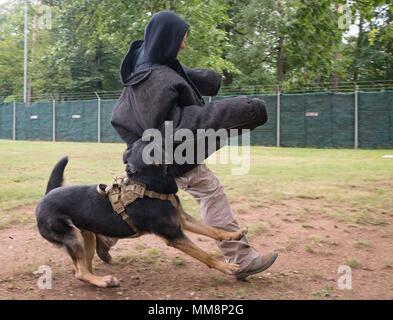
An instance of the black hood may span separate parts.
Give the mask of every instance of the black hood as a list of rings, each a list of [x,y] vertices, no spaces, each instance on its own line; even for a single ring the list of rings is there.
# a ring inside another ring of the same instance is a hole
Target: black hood
[[[174,13],[169,11],[161,11],[153,16],[145,29],[144,41],[140,40],[133,42],[130,47],[128,52],[124,58],[122,63],[120,72],[122,82],[126,83],[128,78],[133,73],[141,70],[141,66],[145,65],[149,66],[156,65],[167,65],[169,66],[176,65],[176,60],[180,47],[182,41],[190,26],[182,19]]]
[[[141,62],[148,62],[165,65],[165,64],[169,64],[175,60],[179,52],[180,46],[189,27],[187,23],[175,14],[169,11],[163,11],[154,15],[151,19],[145,30],[144,41],[141,52],[137,65]]]

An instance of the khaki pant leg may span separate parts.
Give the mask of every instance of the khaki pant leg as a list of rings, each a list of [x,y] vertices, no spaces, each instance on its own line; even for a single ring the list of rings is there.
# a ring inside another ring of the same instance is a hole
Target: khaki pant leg
[[[217,177],[209,170],[205,164],[201,164],[183,176],[176,179],[178,187],[190,193],[196,200],[199,204],[202,221],[208,225],[229,231],[235,231],[239,230],[239,226],[235,219],[227,197]],[[228,262],[240,264],[240,269],[245,267],[258,257],[259,253],[254,250],[250,245],[246,237],[244,237],[238,241],[222,241],[217,243],[225,258]]]

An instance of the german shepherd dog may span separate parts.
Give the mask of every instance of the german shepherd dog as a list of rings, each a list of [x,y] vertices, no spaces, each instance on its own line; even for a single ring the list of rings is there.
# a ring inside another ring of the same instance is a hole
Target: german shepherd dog
[[[64,247],[72,259],[76,278],[83,281],[99,287],[106,287],[119,286],[119,281],[113,276],[98,276],[93,273],[92,261],[96,247],[96,234],[117,238],[127,238],[135,235],[135,231],[115,213],[108,198],[99,194],[96,189],[96,185],[62,186],[64,170],[68,162],[68,156],[58,162],[52,172],[47,187],[45,195],[36,208],[36,216],[39,232],[45,239],[54,244]],[[164,240],[168,246],[172,246],[209,266],[227,274],[232,274],[238,269],[238,265],[224,262],[208,254],[198,247],[184,234],[184,230],[206,236],[219,241],[226,240],[237,240],[243,237],[246,233],[245,229],[234,232],[228,232],[200,223],[181,209],[179,213],[169,201],[144,197],[137,200],[127,207],[127,213],[140,234],[155,234]],[[161,193],[174,194],[178,191],[174,177],[161,175],[156,168],[149,168],[140,173],[132,174],[132,180],[144,183],[147,189]],[[180,208],[180,199],[176,196]]]

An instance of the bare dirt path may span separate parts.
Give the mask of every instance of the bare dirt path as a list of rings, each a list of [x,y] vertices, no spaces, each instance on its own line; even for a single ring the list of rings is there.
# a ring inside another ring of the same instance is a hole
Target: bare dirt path
[[[387,215],[385,225],[369,226],[359,226],[340,223],[327,216],[319,215],[302,221],[283,214],[298,203],[288,201],[285,206],[254,207],[235,201],[234,206],[238,211],[238,219],[241,225],[250,226],[250,240],[261,253],[274,249],[279,251],[280,255],[275,265],[267,272],[252,277],[246,282],[239,282],[214,270],[210,270],[200,263],[169,247],[153,236],[122,240],[112,251],[115,264],[107,265],[95,258],[96,273],[100,275],[113,274],[121,280],[121,288],[99,289],[80,282],[73,277],[72,264],[66,253],[50,244],[40,236],[33,224],[13,227],[0,231],[0,299],[393,299],[393,218]],[[41,265],[49,265],[53,271],[53,287],[50,291],[37,289],[37,280],[39,276],[33,273]],[[337,286],[337,279],[341,276],[337,272],[339,265],[349,264],[352,268],[352,290],[340,290]],[[219,254],[213,240],[191,235],[194,241],[212,254]],[[32,215],[34,208],[29,208],[27,213]],[[308,202],[303,198],[302,203]]]

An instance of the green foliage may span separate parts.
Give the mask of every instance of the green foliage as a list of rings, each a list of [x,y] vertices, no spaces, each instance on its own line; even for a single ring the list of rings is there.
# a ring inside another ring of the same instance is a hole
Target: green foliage
[[[337,28],[338,15],[336,9],[330,5],[333,3],[329,0],[305,0],[303,1],[297,1],[296,11],[291,19],[288,23],[287,32],[290,40],[286,45],[285,49],[287,60],[287,79],[292,82],[302,83],[306,84],[312,82],[329,81],[335,73],[335,64],[338,48],[341,42],[342,32]]]
[[[9,5],[0,6],[0,85],[0,96],[7,96],[22,90],[23,72],[23,15],[19,12],[22,6],[18,5],[13,6]]]
[[[326,0],[155,0],[148,1],[102,0],[41,0],[29,5],[29,75],[31,95],[38,96],[49,93],[57,98],[60,93],[69,92],[76,93],[119,90],[118,67],[131,41],[143,38],[144,28],[153,14],[161,10],[174,10],[190,23],[190,33],[186,49],[180,55],[180,61],[192,67],[210,67],[225,74],[225,84],[235,86],[240,90],[245,85],[274,84],[278,82],[287,89],[323,82],[386,80],[393,80],[393,6],[384,0],[352,0],[352,23],[358,27],[359,33],[340,29],[338,23],[341,14],[337,10],[340,1]],[[21,96],[23,85],[23,0],[0,5],[0,99]],[[52,13],[52,28],[48,30],[36,28],[34,20],[39,15],[36,4],[50,5]]]
[[[313,81],[329,80],[335,71],[335,59],[341,38],[341,33],[338,29],[337,23],[338,19],[337,11],[331,6],[332,0],[294,0],[290,1],[282,0],[276,1],[272,0],[262,1],[254,0],[249,2],[237,1],[239,9],[245,5],[244,9],[238,12],[234,17],[237,22],[234,33],[236,41],[236,46],[232,54],[236,65],[241,67],[241,76],[237,78],[242,83],[258,83],[268,81],[274,81],[301,84]]]
[[[357,15],[357,21],[355,22],[359,30],[359,35],[348,38],[348,44],[345,51],[345,55],[349,57],[350,62],[347,66],[346,71],[349,79],[354,81],[375,80],[391,80],[393,76],[393,17],[392,6],[383,1],[379,0],[362,1],[358,0],[354,5]]]

